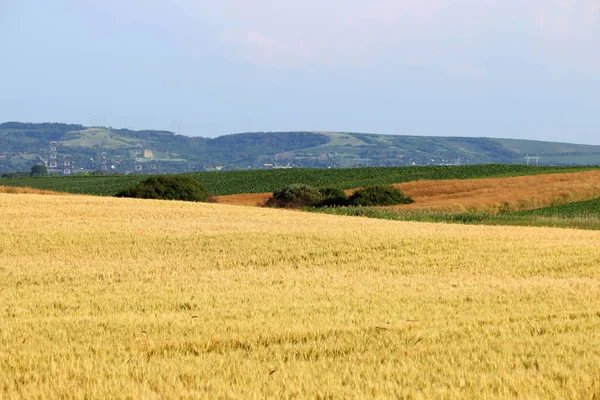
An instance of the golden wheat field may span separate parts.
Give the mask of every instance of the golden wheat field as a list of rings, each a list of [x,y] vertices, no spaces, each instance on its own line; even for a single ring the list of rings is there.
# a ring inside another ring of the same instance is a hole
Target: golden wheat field
[[[600,394],[600,232],[542,228],[470,226],[397,222],[228,205],[72,196],[0,194],[0,398],[160,399],[167,398],[540,398],[598,398]]]

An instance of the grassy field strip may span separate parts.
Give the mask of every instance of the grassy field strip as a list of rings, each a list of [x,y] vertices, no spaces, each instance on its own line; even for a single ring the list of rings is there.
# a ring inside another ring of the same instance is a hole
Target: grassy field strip
[[[523,215],[538,217],[555,217],[560,216],[572,218],[582,218],[594,216],[600,218],[600,196],[599,198],[584,201],[569,203],[562,205],[527,211],[520,213]]]
[[[0,398],[157,398],[356,397],[471,398],[485,396],[503,398],[589,398],[600,395],[600,232],[539,228],[487,227],[398,222],[222,205],[73,196],[0,195]]]
[[[371,218],[395,221],[409,221],[433,223],[444,223],[493,226],[512,226],[545,227],[575,229],[600,230],[600,198],[587,201],[521,212],[495,212],[490,210],[474,212],[423,210],[402,210],[385,207],[353,207],[331,208],[314,208],[310,211],[326,214]]]

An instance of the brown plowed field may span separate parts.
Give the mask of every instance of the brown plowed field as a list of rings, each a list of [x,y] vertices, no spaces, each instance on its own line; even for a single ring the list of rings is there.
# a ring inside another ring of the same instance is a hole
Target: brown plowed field
[[[398,206],[403,209],[429,209],[453,211],[468,210],[525,210],[600,197],[600,171],[587,171],[583,172],[499,178],[460,180],[448,180],[416,181],[394,185],[415,200],[414,204]],[[262,203],[269,197],[271,193],[257,193],[215,197],[219,203],[248,206],[256,206]]]

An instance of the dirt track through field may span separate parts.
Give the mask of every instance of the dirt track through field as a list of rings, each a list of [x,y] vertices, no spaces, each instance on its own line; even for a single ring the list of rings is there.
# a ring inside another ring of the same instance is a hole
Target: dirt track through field
[[[405,209],[431,209],[452,211],[469,210],[524,210],[531,209],[600,197],[600,171],[587,171],[583,172],[497,178],[460,180],[446,180],[416,181],[394,185],[415,200],[414,204],[397,207]],[[219,203],[248,206],[256,206],[263,203],[272,194],[268,193],[255,193],[215,197]]]

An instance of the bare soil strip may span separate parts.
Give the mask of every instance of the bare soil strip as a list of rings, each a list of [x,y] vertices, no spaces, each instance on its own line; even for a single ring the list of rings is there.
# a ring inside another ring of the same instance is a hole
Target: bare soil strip
[[[234,205],[249,206],[260,206],[270,197],[272,193],[250,193],[248,194],[242,194],[219,196],[214,196],[214,198],[218,203]]]

